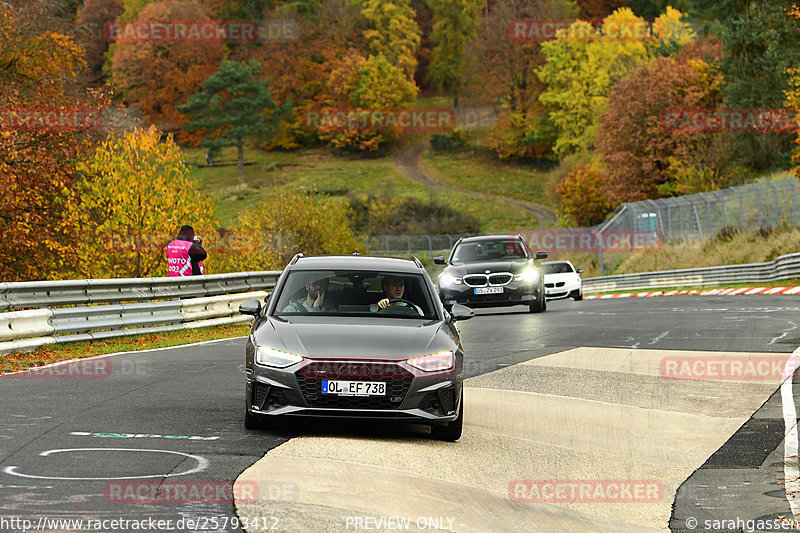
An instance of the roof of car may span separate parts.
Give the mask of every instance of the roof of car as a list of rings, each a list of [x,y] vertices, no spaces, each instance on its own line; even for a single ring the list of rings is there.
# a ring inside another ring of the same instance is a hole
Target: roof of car
[[[320,256],[301,257],[287,268],[294,270],[346,269],[361,270],[375,270],[410,273],[419,273],[421,268],[413,259],[357,255],[326,255]]]
[[[461,238],[461,242],[493,241],[500,240],[524,240],[520,235],[512,234],[497,234],[495,235],[484,235]]]

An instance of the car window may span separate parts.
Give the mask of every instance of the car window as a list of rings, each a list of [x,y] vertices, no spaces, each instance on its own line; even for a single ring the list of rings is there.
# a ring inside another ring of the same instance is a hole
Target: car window
[[[573,268],[567,263],[548,263],[542,265],[545,274],[549,274],[568,273],[574,272]]]
[[[517,240],[498,240],[494,241],[463,242],[457,245],[453,252],[451,262],[461,262],[465,263],[472,262],[488,261],[502,259],[528,258],[529,254],[523,244]]]
[[[422,275],[381,271],[369,271],[297,270],[288,273],[286,281],[278,294],[274,314],[281,316],[310,315],[372,316],[386,318],[419,318],[432,319],[436,317],[434,301]],[[391,305],[382,308],[377,303],[384,299],[390,300]],[[396,292],[389,294],[390,285],[395,285],[401,296]]]

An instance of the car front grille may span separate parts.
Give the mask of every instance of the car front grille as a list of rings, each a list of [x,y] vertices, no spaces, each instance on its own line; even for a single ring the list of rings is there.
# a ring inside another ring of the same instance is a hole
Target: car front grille
[[[487,279],[485,275],[470,275],[463,278],[465,284],[475,287],[483,286],[487,284]]]
[[[565,282],[558,282],[556,283],[546,283],[545,286],[547,288],[563,287],[565,284]]]
[[[463,279],[465,284],[472,287],[495,286],[502,286],[511,282],[513,278],[513,274],[506,272],[502,273],[496,273],[488,275],[480,274],[476,274],[465,276]]]
[[[510,282],[513,278],[511,274],[494,274],[489,276],[489,281],[490,285],[504,285]]]
[[[317,361],[313,361],[295,373],[301,392],[309,407],[353,409],[396,409],[402,404],[413,380],[413,374],[392,362]],[[341,396],[322,393],[322,383],[323,379],[337,379],[357,381],[381,381],[387,384],[387,394],[383,396]]]

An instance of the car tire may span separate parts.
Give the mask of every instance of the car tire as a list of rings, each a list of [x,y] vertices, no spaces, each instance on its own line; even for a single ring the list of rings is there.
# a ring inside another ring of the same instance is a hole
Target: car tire
[[[542,312],[546,310],[546,299],[542,292],[539,299],[529,304],[529,311],[532,313],[538,313]]]
[[[583,298],[582,291],[579,291],[577,295],[573,297],[574,301],[582,301]]]
[[[462,387],[459,416],[456,419],[444,425],[435,425],[431,426],[431,434],[432,438],[439,440],[452,442],[456,441],[461,437],[463,428],[463,414],[464,410],[463,399],[463,389]]]
[[[246,408],[244,420],[244,425],[246,429],[251,430],[255,430],[266,429],[273,426],[270,420],[263,416],[251,414]]]

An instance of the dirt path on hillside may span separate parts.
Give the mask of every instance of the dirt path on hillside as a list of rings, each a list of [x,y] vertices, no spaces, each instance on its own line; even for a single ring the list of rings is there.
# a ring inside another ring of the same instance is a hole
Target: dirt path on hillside
[[[545,206],[535,203],[508,197],[487,193],[478,192],[449,184],[437,180],[420,168],[419,163],[421,157],[430,145],[427,139],[415,144],[399,153],[396,159],[396,167],[404,176],[418,183],[425,185],[473,195],[477,198],[489,198],[503,201],[533,213],[539,219],[538,228],[555,227],[557,220],[557,215],[553,210]]]

